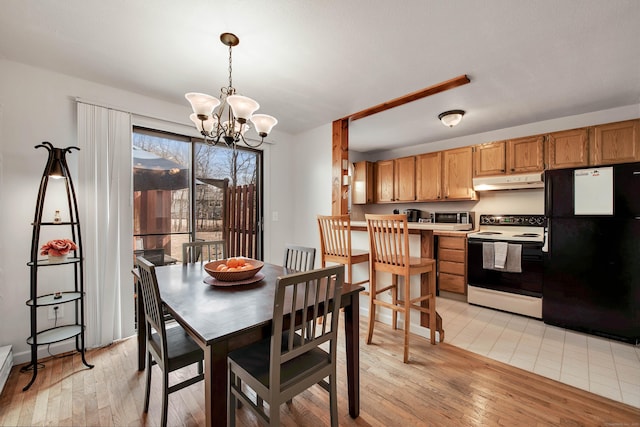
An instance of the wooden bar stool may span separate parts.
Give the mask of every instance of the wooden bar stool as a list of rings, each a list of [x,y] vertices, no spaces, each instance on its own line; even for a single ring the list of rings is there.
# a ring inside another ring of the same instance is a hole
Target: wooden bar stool
[[[435,269],[435,260],[431,258],[410,257],[408,225],[406,215],[379,215],[365,214],[370,244],[370,294],[369,323],[367,344],[371,344],[375,322],[376,306],[380,305],[393,311],[392,325],[393,329],[397,329],[397,322],[398,312],[404,313],[404,363],[408,363],[409,347],[410,317],[411,308],[417,310],[428,315],[431,344],[436,344],[435,334],[437,326]],[[421,274],[421,291],[419,297],[411,298],[410,287],[410,276]],[[376,275],[377,271],[391,273],[391,284],[378,288]],[[378,297],[387,290],[391,290],[391,302],[382,300]],[[398,297],[398,276],[403,276],[402,296]]]
[[[369,278],[357,282],[353,282],[352,269],[352,265],[369,261],[369,252],[364,250],[353,250],[351,247],[351,234],[350,215],[325,216],[317,215],[320,235],[320,242],[321,264],[322,268],[326,267],[326,262],[331,262],[345,265],[346,269],[345,283],[353,285],[360,285],[369,282]],[[367,294],[365,291],[361,294]]]

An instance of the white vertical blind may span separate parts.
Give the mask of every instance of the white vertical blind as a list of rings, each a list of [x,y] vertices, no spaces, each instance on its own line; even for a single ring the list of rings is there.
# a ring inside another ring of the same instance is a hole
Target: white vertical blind
[[[131,114],[94,105],[77,102],[79,159],[78,174],[78,195],[83,247],[86,298],[85,315],[87,347],[102,346],[135,333],[133,286],[131,271],[132,265],[133,228],[132,221],[132,141]]]

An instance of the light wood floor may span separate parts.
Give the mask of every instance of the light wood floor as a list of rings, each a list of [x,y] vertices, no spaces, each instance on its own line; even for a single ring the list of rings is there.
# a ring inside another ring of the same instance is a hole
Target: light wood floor
[[[412,336],[409,364],[402,364],[402,336],[383,324],[377,324],[372,346],[364,343],[364,321],[361,325],[361,416],[354,420],[348,414],[343,353],[339,348],[339,409],[341,426],[406,426],[427,425],[442,426],[545,425],[592,426],[613,425],[639,425],[640,410],[484,357],[443,343],[433,347],[424,338]],[[142,411],[144,396],[144,375],[136,370],[136,340],[131,338],[107,347],[90,351],[86,359],[96,367],[91,370],[85,368],[77,355],[49,360],[28,392],[21,391],[31,375],[19,373],[19,366],[14,367],[0,397],[0,425],[5,426],[118,426],[159,425],[161,404],[159,371],[154,372],[150,412],[145,416]],[[281,406],[283,426],[311,426],[328,425],[328,400],[326,392],[319,387],[315,387],[294,398],[292,406]],[[197,426],[203,424],[203,383],[199,383],[169,396],[169,426]],[[238,426],[253,426],[258,424],[247,410],[239,409]]]

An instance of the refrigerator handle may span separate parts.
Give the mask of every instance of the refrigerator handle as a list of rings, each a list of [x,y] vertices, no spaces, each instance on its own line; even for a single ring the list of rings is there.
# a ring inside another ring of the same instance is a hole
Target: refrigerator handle
[[[550,226],[548,225],[547,225],[544,230],[543,242],[542,252],[547,253],[548,253],[549,245],[549,230]]]
[[[551,204],[552,196],[551,198],[552,190],[552,180],[549,175],[550,174],[545,174],[544,177],[545,185],[545,202],[544,200],[545,206],[544,204],[545,215],[547,218],[551,216]]]

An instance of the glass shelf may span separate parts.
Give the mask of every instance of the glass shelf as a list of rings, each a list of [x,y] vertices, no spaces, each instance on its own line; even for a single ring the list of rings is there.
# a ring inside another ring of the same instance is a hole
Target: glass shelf
[[[78,300],[82,298],[83,294],[79,292],[70,291],[66,292],[62,292],[60,298],[55,299],[53,294],[44,295],[37,298],[36,297],[35,304],[36,307],[45,306],[56,305],[72,301]],[[30,306],[34,305],[34,300],[29,300],[25,303]]]
[[[36,334],[38,345],[44,345],[66,340],[81,334],[83,328],[79,325],[65,325],[42,331]],[[31,345],[35,344],[32,336],[27,339],[27,343]]]
[[[35,262],[28,262],[27,265],[30,266],[38,266],[40,267],[56,265],[70,264],[77,263],[81,261],[81,259],[76,257],[68,257],[65,261],[59,262],[51,262],[50,263],[48,259],[40,259]]]

